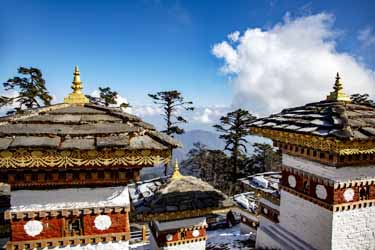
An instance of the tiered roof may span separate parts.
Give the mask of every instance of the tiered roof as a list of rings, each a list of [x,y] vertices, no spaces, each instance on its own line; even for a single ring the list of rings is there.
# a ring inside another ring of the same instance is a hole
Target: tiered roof
[[[68,167],[86,165],[95,166],[124,165],[150,165],[163,163],[167,164],[170,160],[171,149],[182,146],[179,142],[168,136],[157,131],[154,126],[143,121],[138,117],[125,112],[120,108],[105,107],[88,103],[87,97],[83,96],[79,70],[76,66],[72,88],[73,92],[65,98],[64,103],[29,110],[25,110],[22,114],[17,114],[0,118],[0,167],[10,168],[27,167]]]
[[[250,129],[253,133],[267,137],[279,142],[295,144],[310,148],[314,148],[323,151],[335,152],[341,155],[350,154],[367,153],[371,153],[375,152],[375,107],[365,104],[360,104],[352,103],[349,97],[343,92],[343,88],[338,74],[337,74],[334,91],[329,94],[326,100],[316,102],[293,108],[284,109],[280,113],[271,115],[267,117],[258,119],[251,124]]]

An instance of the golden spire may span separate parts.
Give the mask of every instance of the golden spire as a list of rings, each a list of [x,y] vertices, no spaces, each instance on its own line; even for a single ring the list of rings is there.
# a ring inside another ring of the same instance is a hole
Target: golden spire
[[[344,92],[342,83],[340,81],[341,78],[340,77],[338,72],[337,71],[336,80],[333,89],[335,90],[331,92],[330,95],[327,96],[327,100],[330,101],[339,101],[350,102],[351,100],[349,96]]]
[[[68,95],[68,96],[64,98],[64,103],[75,104],[84,104],[89,102],[89,101],[82,92],[83,87],[80,78],[80,72],[78,68],[78,66],[75,66],[74,76],[71,88],[73,89],[73,92]]]
[[[177,159],[176,159],[174,167],[174,169],[171,179],[173,180],[177,180],[182,178],[184,176],[180,173],[179,169],[179,165]]]

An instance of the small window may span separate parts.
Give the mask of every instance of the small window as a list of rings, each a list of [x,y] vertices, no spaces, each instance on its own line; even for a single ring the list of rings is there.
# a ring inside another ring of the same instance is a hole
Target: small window
[[[82,222],[80,218],[72,218],[67,221],[67,226],[66,231],[68,236],[78,236],[83,235],[83,233]]]
[[[369,191],[368,187],[361,187],[359,192],[360,200],[367,200],[369,197]]]

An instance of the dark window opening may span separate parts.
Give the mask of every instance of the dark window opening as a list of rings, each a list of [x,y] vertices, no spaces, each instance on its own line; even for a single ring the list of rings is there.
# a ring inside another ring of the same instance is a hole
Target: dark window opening
[[[361,187],[359,192],[360,200],[367,200],[369,197],[369,191],[368,187]]]
[[[82,222],[80,218],[71,218],[73,219],[69,219],[67,223],[67,232],[68,236],[78,236],[83,235],[83,231]]]

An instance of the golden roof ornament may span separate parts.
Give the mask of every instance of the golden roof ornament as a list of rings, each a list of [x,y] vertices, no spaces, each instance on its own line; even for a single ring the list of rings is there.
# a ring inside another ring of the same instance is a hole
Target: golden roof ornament
[[[333,91],[328,95],[326,100],[329,101],[336,101],[351,102],[350,96],[349,96],[344,92],[342,83],[340,81],[341,78],[340,77],[338,72],[337,71],[336,80],[333,89],[335,90]]]
[[[82,93],[83,86],[80,78],[80,72],[78,66],[75,66],[74,76],[71,88],[73,89],[73,92],[68,95],[68,96],[64,98],[64,103],[75,104],[84,104],[89,102],[88,98]]]
[[[182,178],[184,176],[180,173],[179,169],[179,165],[177,159],[176,159],[174,167],[174,169],[171,179],[173,180],[177,180]]]

